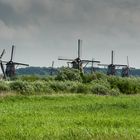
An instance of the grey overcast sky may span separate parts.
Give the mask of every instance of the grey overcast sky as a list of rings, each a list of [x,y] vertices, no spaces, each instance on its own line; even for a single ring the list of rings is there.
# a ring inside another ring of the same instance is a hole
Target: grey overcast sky
[[[9,60],[10,56],[11,46],[14,44],[16,47],[14,58],[14,60],[19,62],[28,63],[32,66],[50,66],[52,61],[55,60],[55,66],[61,66],[66,64],[66,62],[58,61],[58,56],[62,56],[68,58],[72,58],[76,57],[77,53],[77,39],[83,39],[82,48],[82,58],[86,59],[90,59],[94,58],[97,60],[101,60],[102,63],[110,63],[110,54],[111,50],[115,50],[115,62],[117,63],[126,64],[126,57],[129,56],[130,61],[130,65],[135,67],[140,68],[140,0],[0,0],[0,50],[1,52],[5,47],[6,53],[4,57],[5,60]]]

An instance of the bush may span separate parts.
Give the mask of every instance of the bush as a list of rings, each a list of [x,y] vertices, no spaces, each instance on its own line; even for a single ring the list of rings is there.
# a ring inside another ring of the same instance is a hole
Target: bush
[[[56,92],[64,92],[69,91],[69,87],[68,86],[65,82],[61,81],[60,82],[56,81],[52,81],[54,82],[50,82],[49,85],[52,90]]]
[[[110,95],[116,96],[120,95],[120,92],[118,88],[114,88],[110,90]]]
[[[45,88],[46,90],[44,83],[45,82],[40,81],[37,81],[33,82],[34,91],[37,92],[45,92]]]
[[[139,91],[139,82],[135,79],[125,78],[121,78],[118,83],[119,84],[117,84],[119,89],[121,93],[126,94],[137,94]]]
[[[99,72],[94,73],[96,74],[96,78],[99,79],[107,79],[107,75],[104,75],[106,74]]]
[[[80,71],[76,69],[67,68],[64,68],[60,69],[60,70],[57,75],[55,79],[61,81],[67,81],[65,80],[72,81],[77,81],[82,82],[82,77],[81,79]]]
[[[0,81],[0,92],[6,92],[12,90],[19,93],[27,95],[32,94],[43,94],[56,92],[56,93],[60,92],[67,93],[92,93],[100,95],[119,95],[120,93],[125,94],[139,94],[140,92],[140,78],[125,78],[113,76],[107,76],[103,74],[99,73],[93,74],[83,74],[78,71],[80,70],[71,69],[67,68],[63,68],[58,74],[56,77],[48,77],[28,76],[18,77],[18,80],[8,82],[4,81]]]
[[[91,85],[93,85],[97,84],[102,85],[108,88],[109,90],[111,88],[110,83],[106,80],[108,79],[98,79],[93,81],[92,80]]]
[[[40,94],[45,93],[51,93],[54,91],[48,86],[50,85],[46,82],[40,81],[37,81],[33,82],[33,87],[35,92],[38,93],[42,93]]]
[[[89,86],[81,83],[75,83],[71,88],[71,92],[74,93],[85,93],[85,94],[90,92],[90,90]]]
[[[96,74],[83,74],[82,77],[83,83],[90,83],[92,81],[97,79]]]
[[[118,84],[122,78],[120,77],[113,76],[109,76],[108,75],[107,80],[109,83],[112,89],[113,88],[118,88]]]
[[[34,93],[34,89],[31,83],[23,81],[14,81],[10,83],[10,89],[14,91],[19,92],[19,93],[27,95],[30,94]]]
[[[0,92],[6,92],[10,90],[10,88],[8,84],[8,83],[1,81],[0,82]]]
[[[109,95],[110,93],[110,89],[103,85],[97,83],[95,84],[91,87],[91,91],[93,94],[104,95]]]

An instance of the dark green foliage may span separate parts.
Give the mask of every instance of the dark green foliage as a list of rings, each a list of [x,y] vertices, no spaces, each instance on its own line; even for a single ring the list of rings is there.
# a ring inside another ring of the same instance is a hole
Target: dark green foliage
[[[97,78],[96,74],[85,74],[81,75],[82,77],[83,83],[90,83],[92,81],[97,79]]]
[[[106,79],[107,77],[107,75],[103,73],[99,72],[96,72],[96,75],[97,79]]]
[[[49,84],[45,82],[41,81],[36,81],[32,83],[33,89],[34,87],[34,92],[38,94],[39,92],[40,94],[47,93],[52,93],[53,91],[49,86]]]
[[[46,88],[44,83],[41,81],[36,81],[33,83],[34,91],[37,92],[44,92]]]
[[[118,83],[118,87],[121,92],[125,94],[138,94],[136,93],[140,92],[139,88],[140,84],[139,83],[136,79],[124,78],[125,79],[121,78]]]
[[[120,95],[120,92],[118,88],[114,88],[110,90],[110,95],[116,96]]]
[[[49,85],[52,90],[56,92],[61,92],[68,91],[68,87],[69,88],[67,84],[66,83],[62,81],[58,82],[59,81],[52,81],[54,82],[50,82]]]
[[[109,95],[110,93],[110,89],[103,85],[97,83],[93,85],[91,89],[91,91],[93,94],[104,95]]]
[[[86,85],[82,83],[78,83],[72,86],[71,87],[71,92],[74,93],[82,93],[86,94],[90,92],[90,90],[89,85]]]
[[[60,70],[56,77],[56,80],[63,81],[69,80],[70,81],[75,81],[82,82],[82,80],[79,70],[75,69],[65,68],[64,68],[60,69]]]
[[[32,85],[33,84],[28,83],[30,82],[20,81],[13,81],[15,82],[11,82],[10,85],[11,90],[15,91],[19,93],[24,94],[26,95],[27,93],[27,95],[30,94],[34,93],[34,89]]]
[[[126,94],[136,94],[140,93],[140,79],[138,78],[127,78],[117,77],[111,76],[113,77],[109,77],[107,78],[109,83],[110,83],[112,89],[113,88],[117,88],[119,89],[121,93]]]
[[[121,78],[122,77],[113,76],[109,76],[108,75],[107,80],[109,83],[112,89],[113,88],[118,88],[118,84]]]
[[[110,83],[106,80],[108,79],[98,79],[91,82],[92,85],[97,84],[102,85],[108,88],[109,89],[111,89]]]

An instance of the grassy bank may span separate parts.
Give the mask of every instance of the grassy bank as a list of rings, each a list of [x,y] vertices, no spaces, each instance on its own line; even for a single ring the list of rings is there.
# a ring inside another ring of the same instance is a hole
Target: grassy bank
[[[66,96],[62,95],[58,96],[54,95],[52,96],[14,96],[0,97],[0,139],[4,139],[8,140],[15,139],[25,139],[29,140],[32,139],[36,140],[41,139],[62,139],[66,140],[79,139],[87,140],[92,139],[101,139],[106,140],[110,139],[115,140],[136,139],[140,139],[140,95],[122,96],[116,96],[118,97],[110,96],[72,95]]]

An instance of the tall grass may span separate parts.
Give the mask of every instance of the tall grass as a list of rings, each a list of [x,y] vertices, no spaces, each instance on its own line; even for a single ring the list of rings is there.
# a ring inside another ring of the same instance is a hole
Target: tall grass
[[[131,98],[127,96],[120,96],[116,97],[110,96],[94,96],[86,95],[88,96],[78,95],[72,96],[22,96],[8,97],[1,99],[0,97],[0,139],[10,140],[12,139],[16,140],[23,139],[33,139],[38,140],[42,139],[57,140],[80,140],[103,140],[136,140],[140,139],[140,112],[139,114],[140,107],[140,101],[139,103],[140,96],[131,96]]]

